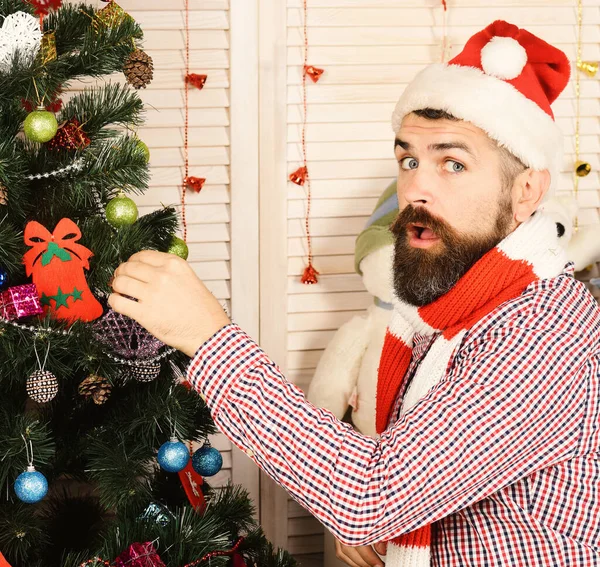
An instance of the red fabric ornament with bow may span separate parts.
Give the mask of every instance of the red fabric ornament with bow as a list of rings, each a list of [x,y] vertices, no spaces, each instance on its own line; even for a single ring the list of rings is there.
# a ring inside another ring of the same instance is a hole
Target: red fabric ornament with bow
[[[25,228],[25,243],[32,248],[23,257],[27,275],[32,276],[33,282],[37,287],[45,311],[51,313],[54,318],[71,322],[78,320],[86,322],[93,321],[102,315],[103,309],[88,287],[83,270],[89,270],[89,258],[93,256],[92,252],[82,245],[76,243],[82,236],[79,228],[71,219],[63,218],[56,226],[52,234],[45,227],[36,221],[30,221]]]
[[[10,565],[5,559],[1,552],[0,553],[0,567],[11,567]]]

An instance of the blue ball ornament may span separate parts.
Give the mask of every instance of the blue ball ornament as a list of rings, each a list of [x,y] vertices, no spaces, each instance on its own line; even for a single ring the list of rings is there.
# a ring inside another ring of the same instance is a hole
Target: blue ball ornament
[[[47,480],[43,474],[35,470],[34,466],[29,466],[26,471],[20,474],[17,478],[14,484],[14,489],[17,496],[20,500],[26,503],[35,503],[41,501],[46,495],[48,491],[48,484]]]
[[[8,273],[4,268],[0,266],[0,289],[2,289],[8,282]]]
[[[219,451],[208,444],[205,444],[196,451],[195,452],[192,457],[192,466],[197,473],[203,476],[208,477],[213,476],[221,470],[223,463],[222,456]]]
[[[185,468],[190,458],[189,452],[185,444],[175,438],[171,438],[171,440],[163,444],[159,449],[157,459],[159,464],[162,469],[168,472],[175,473]]]

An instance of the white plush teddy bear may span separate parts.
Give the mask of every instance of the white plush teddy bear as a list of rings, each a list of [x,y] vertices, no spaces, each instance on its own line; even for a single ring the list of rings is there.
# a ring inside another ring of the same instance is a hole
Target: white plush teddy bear
[[[361,433],[375,437],[376,391],[377,373],[386,330],[391,315],[393,286],[392,277],[393,244],[394,238],[389,229],[398,214],[398,202],[395,181],[386,190],[379,199],[374,212],[369,219],[365,228],[357,237],[355,251],[355,268],[362,277],[366,289],[375,299],[364,315],[355,316],[339,328],[321,357],[308,391],[307,398],[314,406],[328,408],[340,420],[346,413],[350,405],[353,409],[351,416],[354,427]]]

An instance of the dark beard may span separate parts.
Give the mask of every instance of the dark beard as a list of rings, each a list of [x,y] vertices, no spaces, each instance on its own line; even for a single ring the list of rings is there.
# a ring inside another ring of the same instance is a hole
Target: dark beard
[[[395,236],[393,276],[395,294],[401,300],[416,307],[430,304],[453,288],[462,276],[483,256],[508,235],[512,217],[511,204],[509,200],[501,203],[494,228],[491,233],[482,237],[462,236],[444,222],[434,217],[423,207],[414,208],[410,204],[401,212],[390,229]],[[411,223],[417,223],[430,228],[441,240],[431,249],[415,248],[409,245],[407,227]]]

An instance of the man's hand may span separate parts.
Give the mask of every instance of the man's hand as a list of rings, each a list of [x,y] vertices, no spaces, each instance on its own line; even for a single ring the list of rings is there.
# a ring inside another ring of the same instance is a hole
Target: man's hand
[[[387,551],[387,542],[377,543],[373,546],[367,545],[368,546],[350,547],[342,544],[335,538],[336,556],[339,560],[343,561],[351,567],[374,567],[378,566],[383,567],[384,563],[375,552],[375,550],[381,555],[385,555]]]
[[[135,320],[161,341],[180,350],[192,358],[196,350],[215,333],[230,322],[221,305],[195,274],[187,262],[175,255],[148,250],[134,254],[128,261],[120,265],[115,272],[112,286],[114,293],[110,295],[108,302],[112,309]],[[127,297],[138,299],[135,302]]]

